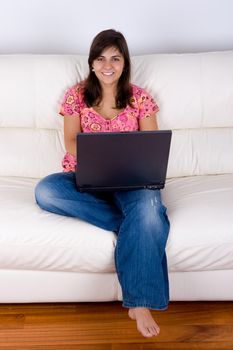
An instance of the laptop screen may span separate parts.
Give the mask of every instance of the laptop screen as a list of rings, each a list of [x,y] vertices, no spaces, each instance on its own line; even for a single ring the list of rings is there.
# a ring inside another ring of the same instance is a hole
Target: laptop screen
[[[171,140],[171,130],[157,130],[155,131],[119,132],[77,133],[77,153],[78,163],[76,171],[76,180],[77,186],[80,191],[113,190],[124,190],[136,188],[164,188]]]

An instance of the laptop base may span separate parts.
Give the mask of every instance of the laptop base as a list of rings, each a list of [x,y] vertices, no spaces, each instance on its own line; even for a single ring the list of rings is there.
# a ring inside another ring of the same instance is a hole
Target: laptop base
[[[136,185],[132,186],[126,185],[128,186],[106,187],[102,187],[104,186],[99,187],[95,187],[83,186],[81,187],[77,185],[77,188],[79,192],[84,192],[111,191],[115,192],[116,191],[126,191],[140,189],[159,190],[164,188],[164,184],[160,184],[156,185]]]

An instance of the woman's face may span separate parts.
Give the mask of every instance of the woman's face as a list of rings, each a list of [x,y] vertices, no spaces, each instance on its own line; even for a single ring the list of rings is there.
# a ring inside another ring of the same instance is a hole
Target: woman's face
[[[115,47],[109,47],[102,51],[101,55],[94,60],[92,66],[94,68],[94,72],[99,80],[100,84],[103,86],[107,85],[111,85],[115,86],[117,83],[123,71],[124,67],[124,58],[117,48]]]

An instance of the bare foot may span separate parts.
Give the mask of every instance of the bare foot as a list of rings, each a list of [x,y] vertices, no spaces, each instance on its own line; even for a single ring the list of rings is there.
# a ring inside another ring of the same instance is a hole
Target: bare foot
[[[159,334],[160,330],[159,326],[157,324],[154,320],[148,308],[140,307],[136,307],[138,308],[130,308],[128,312],[130,318],[137,321],[137,328],[138,330],[143,336],[148,337],[156,336]]]

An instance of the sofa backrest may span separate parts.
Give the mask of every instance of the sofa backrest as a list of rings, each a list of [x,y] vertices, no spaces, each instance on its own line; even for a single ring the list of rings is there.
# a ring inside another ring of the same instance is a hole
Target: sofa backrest
[[[167,177],[172,177],[211,174],[233,173],[233,51],[186,54],[157,54],[132,57],[132,82],[146,89],[154,97],[160,108],[158,115],[159,129],[172,129],[173,132]],[[61,171],[61,163],[65,150],[63,138],[63,119],[58,113],[60,104],[66,89],[86,77],[88,71],[87,56],[71,55],[31,55],[0,55],[0,154],[1,158],[0,175],[5,176],[22,176],[39,178],[51,173]]]

